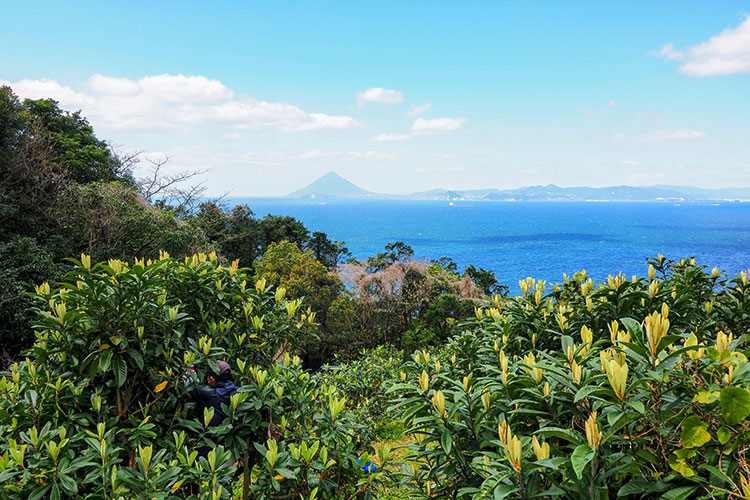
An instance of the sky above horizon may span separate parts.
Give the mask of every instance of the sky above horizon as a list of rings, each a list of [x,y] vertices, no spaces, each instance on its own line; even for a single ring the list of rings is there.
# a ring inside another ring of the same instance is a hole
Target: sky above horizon
[[[141,173],[151,159],[169,158],[167,172],[209,169],[204,176],[209,195],[272,196],[288,194],[332,170],[369,191],[400,194],[442,187],[451,189],[504,188],[553,183],[562,186],[586,186],[675,184],[705,187],[750,186],[750,6],[746,1],[596,2],[445,2],[441,1],[315,2],[87,2],[11,1],[2,4],[6,22],[0,36],[0,82],[24,98],[55,98],[66,110],[81,110],[101,137],[123,152],[142,151]]]

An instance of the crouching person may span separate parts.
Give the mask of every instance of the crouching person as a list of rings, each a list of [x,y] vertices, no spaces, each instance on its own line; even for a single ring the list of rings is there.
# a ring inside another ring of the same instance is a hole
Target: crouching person
[[[218,373],[209,373],[204,384],[200,384],[189,392],[198,405],[199,415],[203,415],[205,409],[213,409],[213,415],[209,423],[209,433],[211,427],[215,427],[221,424],[227,417],[221,405],[230,406],[230,399],[233,394],[237,393],[238,389],[234,383],[231,370],[231,366],[226,361],[220,361],[217,363]],[[206,457],[211,450],[211,446],[203,446],[198,449],[199,456]]]

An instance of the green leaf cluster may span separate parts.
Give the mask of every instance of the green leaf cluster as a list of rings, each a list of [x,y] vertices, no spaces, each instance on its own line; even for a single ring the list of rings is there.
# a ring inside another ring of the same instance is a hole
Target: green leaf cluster
[[[128,263],[114,259],[94,264],[83,254],[60,287],[40,285],[31,299],[36,303],[35,342],[25,361],[13,364],[0,378],[0,497],[5,498],[229,498],[233,479],[244,476],[244,498],[269,498],[278,495],[330,498],[359,489],[374,489],[379,475],[367,475],[352,459],[365,444],[358,425],[346,409],[346,400],[334,387],[311,377],[294,353],[302,340],[315,332],[314,318],[298,299],[287,299],[284,289],[270,287],[265,280],[252,281],[248,269],[220,266],[216,255],[197,254],[178,261],[163,253],[157,260]],[[215,370],[218,360],[230,361],[239,391],[222,410],[228,417],[217,427],[206,428],[211,416],[198,412],[189,391],[193,386],[188,375],[194,371],[202,378]],[[203,445],[211,450],[205,458],[197,453]],[[274,458],[268,451],[271,441],[278,452]]]
[[[746,459],[750,437],[750,371],[748,361],[749,273],[730,278],[697,265],[693,259],[670,261],[660,256],[650,261],[650,277],[627,279],[619,274],[596,286],[582,271],[554,286],[531,279],[523,280],[519,297],[478,310],[474,320],[463,324],[464,331],[439,352],[417,352],[404,367],[405,377],[389,389],[413,440],[402,467],[401,482],[426,497],[455,498],[749,498],[750,482]]]

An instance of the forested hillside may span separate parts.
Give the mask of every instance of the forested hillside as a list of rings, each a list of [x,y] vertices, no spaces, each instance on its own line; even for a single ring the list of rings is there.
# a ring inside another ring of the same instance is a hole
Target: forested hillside
[[[175,180],[190,180],[190,173],[167,176],[157,169],[163,164],[139,164],[139,155],[119,153],[97,135],[81,113],[62,110],[54,100],[21,100],[6,86],[0,92],[0,335],[3,340],[0,350],[6,357],[15,357],[32,344],[30,300],[26,293],[42,282],[56,283],[71,269],[67,259],[86,253],[96,262],[115,258],[125,261],[156,258],[162,250],[176,257],[214,251],[222,264],[236,260],[273,284],[284,284],[293,298],[306,297],[321,322],[318,337],[302,354],[312,367],[333,360],[337,354],[351,359],[359,349],[389,342],[408,347],[446,339],[452,331],[452,321],[471,315],[476,301],[497,291],[493,273],[471,267],[461,274],[448,259],[442,263],[412,262],[412,250],[397,242],[367,262],[353,262],[344,243],[332,241],[326,234],[310,230],[293,217],[270,214],[260,218],[244,205],[228,208],[219,200],[202,199],[200,186],[179,186]],[[458,286],[464,275],[480,284],[478,290]],[[341,282],[351,278],[353,268],[357,269],[355,281]]]
[[[174,181],[191,176],[160,177],[157,164],[144,181],[138,179],[138,157],[117,155],[80,114],[65,112],[52,100],[21,101],[5,86],[0,91],[0,332],[5,359],[0,374],[0,498],[18,500],[49,498],[124,499],[449,499],[750,499],[750,363],[750,277],[706,269],[690,257],[673,260],[660,255],[645,262],[646,276],[627,278],[620,272],[597,284],[582,270],[556,284],[529,278],[519,281],[520,294],[510,298],[491,272],[471,265],[460,271],[450,258],[419,262],[408,245],[395,241],[367,259],[353,259],[344,245],[286,215],[256,216],[246,205],[226,209],[219,200],[201,199],[199,188],[174,189]],[[231,390],[221,404],[205,405],[195,392],[202,380],[215,387],[217,376]]]

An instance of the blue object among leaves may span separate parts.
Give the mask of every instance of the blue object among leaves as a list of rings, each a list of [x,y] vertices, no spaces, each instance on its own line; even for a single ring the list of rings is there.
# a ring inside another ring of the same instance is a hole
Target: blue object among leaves
[[[373,472],[377,470],[377,466],[373,463],[368,461],[363,467],[362,465],[362,470],[366,472]],[[359,458],[354,459],[356,460],[357,465],[361,465],[361,462]]]

